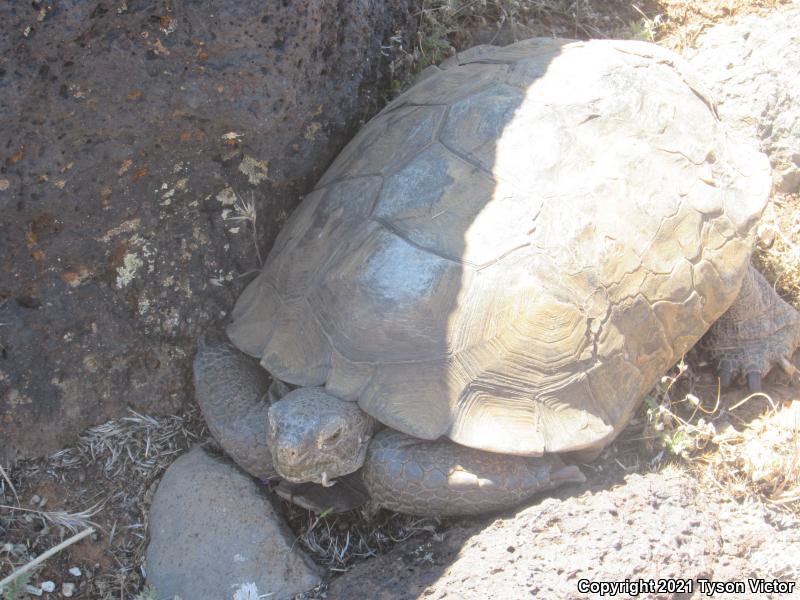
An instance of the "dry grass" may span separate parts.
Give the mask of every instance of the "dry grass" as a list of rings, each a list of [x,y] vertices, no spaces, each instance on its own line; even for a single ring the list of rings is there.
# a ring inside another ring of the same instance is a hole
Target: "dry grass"
[[[560,37],[583,39],[594,38],[638,38],[652,41],[654,37],[644,23],[652,21],[647,14],[657,15],[658,4],[652,0],[645,0],[632,4],[626,0],[421,0],[418,11],[413,15],[416,26],[415,36],[409,39],[404,31],[391,38],[383,50],[389,64],[390,96],[411,85],[415,75],[429,65],[435,64],[461,50],[477,44],[506,44],[533,36]]]
[[[658,18],[656,39],[661,45],[678,50],[693,46],[701,33],[706,29],[716,24],[729,21],[747,14],[765,14],[791,2],[791,0],[704,0],[700,2],[689,0],[658,0]]]
[[[252,239],[259,265],[263,265],[258,234],[257,213],[255,195],[250,193],[247,201],[237,194],[233,210],[235,215],[228,217],[230,220],[249,223],[252,230]]]
[[[441,528],[442,524],[440,520],[433,518],[423,518],[380,510],[376,511],[368,506],[339,515],[319,516],[286,502],[290,526],[297,536],[297,541],[315,560],[333,572],[342,572],[361,560],[384,553],[393,546],[422,533],[436,534]]]
[[[336,515],[319,516],[284,501],[290,526],[296,536],[296,543],[332,574],[343,573],[359,562],[387,552],[396,545],[412,538],[425,535],[437,540],[448,527],[448,520],[416,517],[373,508],[369,504],[356,510]],[[295,600],[316,600],[326,598],[327,581],[316,588],[298,596]]]
[[[418,35],[412,54],[417,70],[438,62],[457,51],[478,43],[508,43],[534,36],[565,37],[582,39],[597,38],[647,36],[641,26],[642,11],[628,2],[606,0],[424,0],[418,14]],[[653,2],[645,0],[644,4],[649,7]]]
[[[53,556],[72,545],[96,532],[93,527],[89,527],[61,542],[19,568],[0,581],[0,592],[4,593],[7,600],[16,600],[16,598],[23,590],[28,591],[28,583],[30,579],[30,573]]]
[[[416,16],[418,23],[417,37],[411,48],[405,50],[405,61],[413,65],[411,71],[416,72],[476,43],[497,43],[504,44],[534,36],[563,37],[579,39],[598,38],[637,39],[656,42],[677,50],[692,46],[700,34],[709,26],[751,13],[764,14],[792,0],[705,0],[701,2],[686,0],[639,0],[634,2],[617,0],[423,0]]]
[[[31,586],[48,579],[59,584],[68,580],[78,583],[84,598],[132,598],[141,587],[143,579],[139,567],[146,541],[147,509],[152,486],[171,462],[204,435],[204,426],[195,409],[191,408],[186,414],[151,417],[132,412],[130,416],[91,428],[81,435],[76,444],[46,458],[24,461],[10,469],[0,483],[0,579],[62,542],[68,534],[92,526],[99,530],[91,538],[51,558],[31,574]],[[76,581],[67,574],[71,566],[80,566],[83,576]]]
[[[718,493],[740,502],[758,502],[785,521],[800,527],[800,403],[795,389],[773,382],[765,384],[765,393],[746,395],[741,388],[721,393],[717,381],[705,364],[698,373],[683,360],[648,396],[640,413],[614,446],[617,453],[628,456],[627,462],[639,468],[660,468],[665,464],[678,462],[689,468],[711,493]]]
[[[73,534],[93,526],[100,527],[91,519],[102,510],[103,506],[99,503],[87,509],[75,512],[69,512],[61,510],[54,511],[34,510],[12,505],[0,505],[0,510],[23,513],[23,517],[38,519],[43,531],[51,527],[60,528],[60,531],[68,532]],[[26,519],[29,523],[31,519]]]
[[[775,510],[788,512],[800,518],[800,401],[795,401],[785,407],[771,409],[750,423],[741,423],[739,427],[726,421],[712,439],[716,447],[714,452],[700,457],[697,465],[703,467],[702,475],[706,480],[714,483],[718,488],[739,501],[751,498],[762,500]]]

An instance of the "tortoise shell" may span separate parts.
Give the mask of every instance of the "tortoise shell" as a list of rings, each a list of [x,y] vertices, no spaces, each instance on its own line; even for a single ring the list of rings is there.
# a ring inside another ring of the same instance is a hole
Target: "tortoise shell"
[[[238,299],[228,331],[231,340],[278,378],[296,385],[325,387],[328,392],[351,401],[390,427],[426,440],[446,436],[463,445],[495,452],[528,455],[602,447],[623,427],[643,397],[733,302],[748,264],[755,226],[770,192],[769,166],[763,154],[726,136],[713,105],[674,53],[642,42],[533,39],[502,48],[481,46],[452,58],[392,102],[356,135],[296,210],[276,240],[262,271]]]

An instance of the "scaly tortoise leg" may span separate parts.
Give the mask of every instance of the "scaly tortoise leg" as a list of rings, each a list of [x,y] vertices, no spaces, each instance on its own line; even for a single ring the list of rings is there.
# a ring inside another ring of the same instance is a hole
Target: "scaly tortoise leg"
[[[742,284],[739,295],[733,305],[712,327],[706,335],[702,343],[716,363],[721,386],[728,387],[734,379],[741,375],[745,378],[751,392],[760,391],[762,378],[776,365],[781,367],[791,376],[797,380],[797,370],[791,363],[792,354],[800,344],[800,313],[782,299],[755,267],[750,266]]]
[[[577,466],[566,466],[558,456],[526,457],[499,454],[482,451],[441,440],[431,441],[417,439],[389,428],[377,433],[371,441],[363,469],[363,480],[374,503],[379,506],[400,512],[424,516],[461,516],[502,510],[518,505],[535,494],[569,483],[581,483],[586,479]]]
[[[227,342],[210,343],[201,337],[193,365],[195,396],[212,435],[227,454],[243,469],[259,479],[268,480],[277,476],[267,443],[270,377],[256,360],[242,353]]]

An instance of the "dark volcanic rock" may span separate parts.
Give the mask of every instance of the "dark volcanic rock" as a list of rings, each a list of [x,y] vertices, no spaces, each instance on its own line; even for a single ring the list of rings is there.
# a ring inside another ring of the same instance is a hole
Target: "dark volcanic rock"
[[[301,195],[313,183],[358,126],[377,109],[382,43],[404,17],[410,0],[338,2],[332,0],[260,1],[35,0],[0,4],[0,273],[0,460],[55,451],[86,426],[125,414],[128,407],[156,413],[175,409],[190,393],[188,371],[197,334],[222,319],[258,262],[255,239],[263,255]],[[250,221],[237,219],[235,196],[255,206],[256,237]]]

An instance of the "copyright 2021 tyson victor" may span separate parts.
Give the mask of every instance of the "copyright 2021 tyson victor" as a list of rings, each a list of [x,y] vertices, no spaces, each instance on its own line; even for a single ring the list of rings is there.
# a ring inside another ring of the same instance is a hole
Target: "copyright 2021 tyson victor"
[[[717,581],[703,578],[693,579],[665,578],[663,579],[643,579],[612,581],[595,581],[587,579],[579,579],[577,587],[579,592],[612,597],[620,595],[636,597],[642,594],[691,594],[696,590],[711,598],[716,594],[740,594],[749,596],[753,594],[789,594],[795,592],[796,582],[773,579],[751,578],[744,580],[737,580]]]

